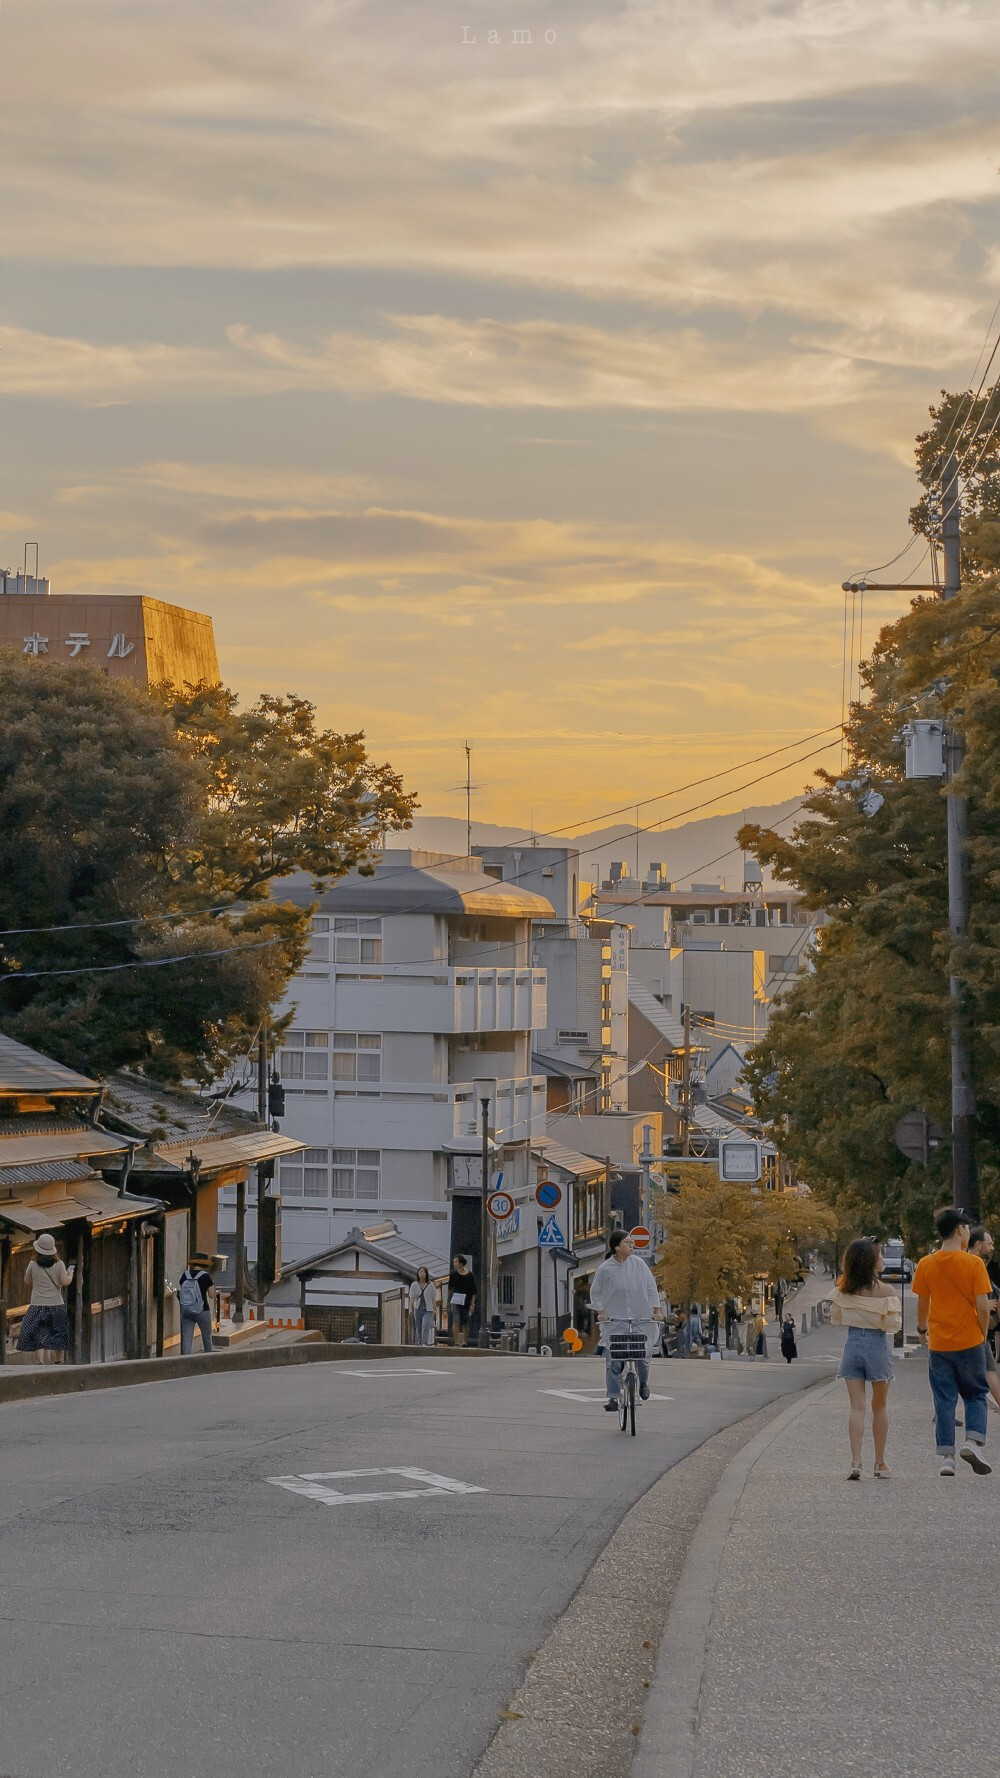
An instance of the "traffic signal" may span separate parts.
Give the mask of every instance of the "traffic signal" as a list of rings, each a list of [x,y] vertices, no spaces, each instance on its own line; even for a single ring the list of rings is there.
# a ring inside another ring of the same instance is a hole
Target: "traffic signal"
[[[270,1079],[268,1087],[268,1112],[271,1119],[283,1118],[285,1114],[285,1092],[282,1082],[275,1072]]]

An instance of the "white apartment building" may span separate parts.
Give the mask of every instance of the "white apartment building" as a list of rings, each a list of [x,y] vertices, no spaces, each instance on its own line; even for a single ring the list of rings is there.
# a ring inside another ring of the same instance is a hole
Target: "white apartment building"
[[[545,895],[554,908],[554,918],[534,920],[532,931],[532,961],[546,972],[548,1020],[545,1029],[534,1036],[534,1068],[547,1076],[549,1112],[601,1112],[628,1108],[628,927],[610,918],[581,918],[579,908],[580,854],[573,846],[476,846],[475,850],[488,874]]]
[[[553,916],[546,897],[485,874],[478,859],[393,848],[382,854],[371,877],[352,872],[317,899],[307,881],[290,880],[287,897],[315,907],[308,958],[290,985],[285,1005],[294,1015],[275,1059],[287,1099],[281,1130],[306,1142],[305,1151],[280,1166],[283,1259],[291,1264],[337,1245],[354,1226],[388,1216],[407,1240],[445,1260],[459,1250],[478,1260],[481,1170],[480,1096],[490,1093],[492,1181],[503,1171],[505,1190],[528,1192],[531,1142],[545,1136],[546,1078],[531,1071],[533,1038],[547,1023],[545,974],[531,960],[531,921]]]
[[[686,1005],[707,1025],[715,1024],[729,1038],[763,1036],[773,1000],[789,985],[808,955],[810,943],[819,921],[816,915],[801,908],[799,893],[787,888],[764,890],[758,878],[740,890],[725,890],[717,883],[697,883],[682,891],[666,878],[663,865],[654,864],[643,881],[629,875],[627,864],[615,864],[593,898],[593,909],[604,918],[617,919],[630,925],[629,967],[632,979],[651,991],[668,1011],[680,1017]]]

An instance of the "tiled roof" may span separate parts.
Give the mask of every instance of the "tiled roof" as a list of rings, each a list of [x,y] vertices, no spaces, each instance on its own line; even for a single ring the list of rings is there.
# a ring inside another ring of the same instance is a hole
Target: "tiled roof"
[[[0,1033],[0,1093],[17,1093],[46,1095],[54,1093],[77,1093],[83,1095],[98,1095],[101,1090],[100,1084],[30,1048],[4,1033]]]
[[[162,1142],[179,1142],[210,1133],[214,1136],[242,1135],[261,1128],[255,1117],[233,1105],[177,1086],[167,1086],[128,1071],[121,1071],[108,1078],[103,1115],[110,1124],[121,1124],[146,1137],[152,1129],[163,1130]]]

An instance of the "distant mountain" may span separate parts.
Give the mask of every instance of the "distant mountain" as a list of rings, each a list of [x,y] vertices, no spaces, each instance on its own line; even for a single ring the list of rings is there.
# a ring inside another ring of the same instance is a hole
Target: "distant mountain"
[[[639,873],[645,875],[653,861],[663,863],[667,879],[686,886],[691,880],[717,882],[731,888],[742,886],[743,854],[734,844],[735,832],[746,822],[774,826],[799,806],[800,796],[775,805],[753,806],[639,836]],[[636,831],[624,823],[577,835],[538,836],[538,844],[571,845],[581,854],[581,879],[607,878],[612,861],[624,861],[633,875],[636,870]],[[466,822],[458,817],[418,815],[409,833],[390,836],[389,846],[409,846],[463,857],[466,847]],[[473,822],[473,844],[511,845],[519,841],[530,846],[527,829]],[[790,831],[793,823],[788,820],[783,831]]]

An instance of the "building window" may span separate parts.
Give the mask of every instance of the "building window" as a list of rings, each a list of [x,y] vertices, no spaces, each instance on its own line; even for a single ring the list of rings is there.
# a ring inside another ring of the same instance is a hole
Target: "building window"
[[[310,961],[329,962],[329,942],[330,920],[329,916],[315,916],[311,923],[309,946],[307,955]]]
[[[308,1148],[280,1162],[280,1186],[282,1198],[329,1199],[330,1193],[329,1149],[325,1148]]]
[[[498,1276],[497,1285],[498,1304],[504,1308],[511,1308],[515,1306],[515,1278],[512,1272],[501,1271]]]
[[[382,1034],[353,1033],[334,1033],[333,1038],[333,1079],[338,1082],[378,1082],[381,1078],[381,1057]]]
[[[332,1185],[334,1198],[350,1198],[365,1201],[377,1201],[380,1196],[380,1151],[360,1149],[333,1149],[332,1154]]]
[[[326,1031],[289,1030],[285,1035],[282,1048],[278,1052],[279,1072],[283,1080],[328,1080],[330,1072],[329,1054],[330,1034]]]
[[[334,947],[334,961],[338,964],[378,964],[382,962],[382,918],[350,916],[338,916],[333,919]]]

